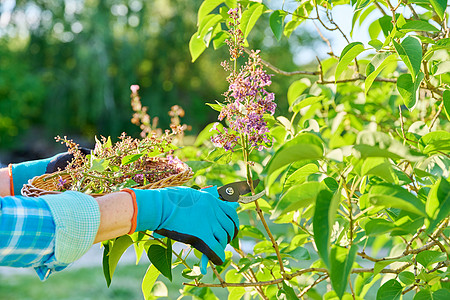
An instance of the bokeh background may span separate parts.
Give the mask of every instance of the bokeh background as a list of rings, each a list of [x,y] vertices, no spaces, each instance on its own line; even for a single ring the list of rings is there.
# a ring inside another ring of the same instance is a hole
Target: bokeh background
[[[95,135],[117,137],[123,132],[136,137],[140,129],[131,123],[130,84],[139,84],[143,105],[148,106],[150,117],[159,117],[161,129],[167,128],[170,121],[167,113],[172,105],[178,104],[187,111],[183,122],[192,126],[192,131],[186,134],[195,136],[206,124],[215,120],[218,115],[204,103],[222,100],[221,95],[227,87],[225,79],[227,75],[220,66],[220,62],[228,57],[226,47],[216,50],[209,49],[193,64],[188,49],[189,39],[196,30],[196,14],[201,2],[197,0],[48,0],[1,0],[0,11],[0,161],[3,165],[27,159],[46,157],[65,148],[53,142],[56,135],[66,136],[85,146],[92,145]],[[267,31],[257,28],[249,39],[252,48],[262,50],[263,58],[270,58],[270,62],[282,69],[289,71],[298,69],[301,64],[303,69],[314,68],[314,52],[325,45],[314,31],[297,31],[288,41],[285,37],[278,43],[262,19],[259,26]],[[287,88],[292,81],[298,79],[274,76],[271,89],[278,95],[278,110],[284,110],[288,107],[285,98]]]

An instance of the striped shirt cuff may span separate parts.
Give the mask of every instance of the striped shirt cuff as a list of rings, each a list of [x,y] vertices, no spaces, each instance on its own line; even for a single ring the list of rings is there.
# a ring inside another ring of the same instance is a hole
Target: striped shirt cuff
[[[100,211],[97,201],[92,197],[79,192],[68,191],[61,194],[55,195],[48,195],[40,197],[48,204],[53,216],[56,227],[55,244],[55,257],[58,262],[66,264],[76,261],[88,251],[94,242],[100,223]]]

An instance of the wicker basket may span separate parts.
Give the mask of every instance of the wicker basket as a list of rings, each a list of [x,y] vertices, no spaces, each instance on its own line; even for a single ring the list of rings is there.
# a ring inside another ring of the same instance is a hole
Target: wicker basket
[[[57,182],[60,177],[70,183],[72,179],[70,175],[64,174],[58,176],[56,172],[52,174],[44,174],[30,179],[28,183],[24,185],[21,191],[21,195],[29,197],[36,197],[51,194],[59,194],[63,192],[58,191]],[[154,189],[173,186],[179,186],[185,183],[193,177],[193,170],[186,164],[180,161],[179,162],[176,168],[182,170],[175,174],[165,177],[158,181],[148,184],[144,186],[136,187],[138,189]],[[156,161],[162,164],[168,164],[168,159],[164,158],[150,158],[153,163]],[[101,193],[89,194],[94,197],[99,197],[105,195]]]

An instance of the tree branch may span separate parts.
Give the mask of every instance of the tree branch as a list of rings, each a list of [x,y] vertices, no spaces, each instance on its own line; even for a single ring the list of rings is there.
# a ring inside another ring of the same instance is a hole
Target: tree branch
[[[321,275],[311,284],[303,289],[300,294],[297,295],[297,296],[299,299],[305,295],[308,291],[319,283],[329,278],[328,274],[324,274],[322,275]]]
[[[200,287],[247,287],[266,286],[281,283],[285,280],[288,280],[306,273],[315,272],[325,273],[328,274],[328,270],[324,268],[310,268],[306,269],[300,270],[291,274],[285,274],[285,278],[279,278],[274,280],[266,281],[253,282],[233,283],[225,282],[222,284],[198,283],[199,284],[191,283],[183,283],[183,285],[193,286]],[[404,265],[396,269],[384,269],[380,271],[380,273],[387,274],[399,274],[413,264],[411,263],[407,263]],[[369,273],[373,273],[375,268],[356,268],[351,271],[352,274]]]

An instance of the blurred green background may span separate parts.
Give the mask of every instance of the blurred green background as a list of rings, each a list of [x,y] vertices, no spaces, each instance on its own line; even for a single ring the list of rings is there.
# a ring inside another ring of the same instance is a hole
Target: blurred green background
[[[139,84],[143,105],[148,106],[150,117],[159,116],[161,129],[168,128],[169,118],[167,113],[172,105],[178,104],[186,110],[185,123],[192,126],[191,135],[196,135],[206,124],[215,120],[218,115],[204,103],[222,99],[221,95],[226,89],[226,75],[219,63],[227,58],[227,50],[224,46],[217,51],[209,49],[193,64],[188,49],[189,39],[196,30],[197,11],[201,2],[197,0],[41,0],[35,1],[13,0],[1,0],[0,12],[0,164],[47,156],[64,148],[52,140],[57,135],[66,136],[85,146],[92,144],[95,135],[117,137],[124,131],[133,136],[138,136],[139,128],[130,122],[132,111],[130,104],[130,84]],[[263,58],[270,58],[270,62],[284,70],[297,70],[292,54],[302,47],[313,47],[317,40],[308,32],[296,32],[293,37],[276,42],[271,32],[263,32],[266,24],[260,23],[260,29],[255,31],[250,38],[250,47],[263,50]],[[279,110],[287,109],[284,98],[289,85],[295,78],[274,76],[271,88],[277,95]]]

